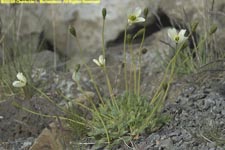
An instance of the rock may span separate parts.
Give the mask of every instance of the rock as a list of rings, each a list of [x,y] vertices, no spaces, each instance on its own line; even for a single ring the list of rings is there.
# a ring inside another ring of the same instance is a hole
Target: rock
[[[54,69],[54,61],[56,61],[56,68],[57,70],[57,65],[60,64],[59,58],[57,54],[55,57],[55,54],[53,52],[49,51],[45,50],[47,51],[44,51],[36,53],[30,53],[19,56],[14,59],[15,64],[14,64],[11,62],[10,62],[4,65],[8,67],[9,67],[13,70],[20,69],[18,68],[24,67],[21,69],[26,69],[27,73],[31,71],[28,69],[33,69],[34,73],[35,72],[37,71],[34,69],[41,68]]]
[[[52,123],[49,125],[50,129],[46,128],[42,131],[38,138],[36,139],[34,143],[30,149],[31,150],[62,150],[63,148],[63,146],[60,140],[61,140],[59,135],[56,133],[58,133],[57,129],[58,131],[56,124]]]
[[[61,63],[61,60],[60,62],[58,54],[55,53],[48,50],[43,50],[45,51],[42,51],[38,53],[33,54],[33,59],[35,60],[34,63],[34,67],[39,68],[46,68],[51,69],[49,68],[53,69],[55,66],[53,65],[56,65],[56,69]]]
[[[172,140],[170,139],[167,139],[160,141],[160,146],[161,148],[169,150],[174,149]]]
[[[9,16],[14,16],[10,14],[16,14],[18,18],[27,19],[22,21],[20,33],[21,36],[36,33],[38,34],[40,38],[45,38],[39,40],[47,40],[51,45],[51,50],[55,49],[60,55],[66,57],[71,58],[76,55],[80,55],[80,50],[76,41],[70,34],[68,30],[69,25],[75,26],[80,43],[82,47],[84,56],[92,56],[97,50],[101,51],[102,42],[101,38],[102,24],[102,17],[101,10],[104,6],[107,10],[105,29],[105,43],[116,38],[120,32],[122,32],[126,26],[128,10],[137,7],[141,7],[143,10],[146,6],[150,8],[149,12],[153,12],[157,10],[158,6],[158,2],[150,1],[149,0],[137,1],[128,0],[124,1],[115,0],[110,2],[102,2],[98,5],[39,5],[25,6],[27,5],[21,6],[19,5],[4,7],[1,8],[2,12],[9,12]],[[3,28],[4,32],[7,28],[5,26],[9,24],[11,18],[7,18],[7,17],[3,15],[2,19],[4,23]],[[28,21],[31,24],[27,24]],[[116,4],[120,3],[120,5]],[[148,14],[152,15],[151,13]]]
[[[78,37],[83,50],[84,55],[90,56],[97,51],[101,49],[102,42],[101,38],[102,24],[102,15],[101,10],[103,7],[107,8],[106,24],[105,35],[105,42],[116,38],[120,31],[124,30],[127,20],[127,13],[128,9],[132,9],[134,7],[139,7],[143,8],[150,5],[154,8],[158,3],[149,0],[137,1],[128,0],[124,1],[114,0],[115,1],[106,2],[102,1],[99,5],[45,5],[25,6],[24,5],[24,9],[28,12],[35,15],[39,18],[41,18],[41,22],[39,24],[43,25],[44,37],[54,45],[59,54],[70,58],[75,55],[80,55],[80,51],[75,39],[71,36],[68,30],[69,25],[75,26],[77,33]],[[120,3],[120,5],[116,4]]]
[[[168,45],[164,44],[159,41],[165,41],[169,40],[168,36],[167,35],[167,31],[166,29],[155,33],[151,37],[147,37],[144,42],[143,47],[142,49],[146,49],[144,53],[141,53],[142,81],[142,85],[141,89],[145,89],[145,90],[148,94],[153,92],[153,91],[158,85],[160,81],[163,74],[161,72],[163,68],[163,64],[166,60],[165,59],[167,54],[168,56],[170,52],[170,49]],[[123,44],[118,44],[120,45],[108,47],[106,53],[106,62],[108,66],[112,67],[114,68],[109,70],[111,70],[109,74],[112,75],[113,80],[116,76],[118,80],[118,85],[116,86],[124,90],[124,85],[123,78],[124,74],[122,72],[124,71],[121,68],[124,61],[123,54]],[[134,72],[134,67],[132,67],[132,55],[128,47],[126,51],[127,59],[127,70],[133,72]],[[140,48],[140,44],[136,43],[135,42],[132,46],[134,55],[137,59]],[[134,61],[137,65],[138,60]],[[117,70],[119,70],[115,72],[113,69]],[[165,60],[164,62],[161,60],[163,59]],[[138,68],[135,70],[138,71]],[[95,56],[98,57],[98,55]],[[159,72],[158,74],[156,73]]]
[[[213,24],[217,25],[217,30],[214,36],[216,39],[215,43],[213,44],[215,52],[222,51],[222,53],[225,49],[223,42],[225,39],[225,35],[220,33],[225,33],[224,27],[225,23],[224,18],[225,2],[224,0],[210,1],[204,1],[204,2],[192,0],[188,1],[182,0],[161,0],[159,4],[159,5],[162,9],[172,20],[172,24],[180,28],[187,28],[191,23],[195,22],[199,22],[199,24],[197,30],[197,34],[201,37],[205,36],[205,33],[209,31]],[[176,25],[180,23],[183,22],[183,25]],[[211,51],[212,47],[211,48],[209,51]]]
[[[34,14],[30,12],[23,8],[23,5],[16,6],[8,5],[2,5],[0,6],[1,20],[1,25],[0,29],[1,37],[1,51],[4,51],[4,55],[8,57],[11,56],[17,56],[25,54],[32,51],[36,52],[38,48],[40,35],[43,30],[43,25],[42,27],[40,19],[42,18],[39,18]]]

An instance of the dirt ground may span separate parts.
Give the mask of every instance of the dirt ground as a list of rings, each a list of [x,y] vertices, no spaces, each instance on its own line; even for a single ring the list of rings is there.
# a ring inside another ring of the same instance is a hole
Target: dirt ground
[[[10,99],[0,103],[0,116],[2,116],[2,119],[0,119],[0,142],[8,142],[13,141],[19,138],[36,137],[39,135],[43,128],[47,127],[50,122],[52,122],[53,118],[48,118],[33,114],[27,111],[25,111],[21,108],[18,108],[13,105],[15,102],[20,105],[20,106],[38,113],[52,115],[62,115],[62,112],[51,103],[48,100],[41,98],[34,97],[29,100],[25,100],[16,98],[10,98]]]

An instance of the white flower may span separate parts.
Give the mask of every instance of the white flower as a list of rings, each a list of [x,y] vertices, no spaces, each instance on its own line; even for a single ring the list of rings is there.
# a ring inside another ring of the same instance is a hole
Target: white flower
[[[185,37],[186,30],[185,29],[181,29],[179,32],[174,28],[170,29],[168,29],[168,35],[170,38],[172,40],[178,44],[178,43],[182,43],[184,41],[188,39],[188,37]]]
[[[93,58],[93,62],[99,66],[99,67],[103,67],[105,64],[105,57],[104,59],[103,55],[100,55],[98,60],[94,59]]]
[[[128,24],[131,25],[135,23],[142,22],[146,21],[145,20],[143,17],[139,17],[141,14],[141,9],[140,8],[136,8],[132,13],[128,15]]]
[[[14,81],[12,85],[15,87],[24,87],[26,85],[27,81],[24,75],[22,74],[24,73],[19,72],[17,75],[17,79],[19,80]]]

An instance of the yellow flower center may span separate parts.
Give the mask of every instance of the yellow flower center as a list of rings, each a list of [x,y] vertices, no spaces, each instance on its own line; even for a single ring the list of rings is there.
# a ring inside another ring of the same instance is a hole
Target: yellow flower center
[[[132,15],[128,18],[132,21],[135,21],[137,17],[133,15]]]
[[[180,38],[177,34],[174,38],[175,41],[178,42]]]

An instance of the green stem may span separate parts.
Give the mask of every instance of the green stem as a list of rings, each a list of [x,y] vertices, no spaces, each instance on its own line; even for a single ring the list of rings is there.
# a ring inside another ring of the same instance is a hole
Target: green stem
[[[137,88],[138,86],[137,92],[138,98],[140,96],[140,92],[141,80],[141,50],[144,42],[146,29],[146,21],[144,24],[144,30],[141,43],[140,46],[138,54],[138,63],[139,67],[138,74],[138,82],[137,85],[138,83]]]
[[[114,96],[113,91],[109,77],[107,71],[106,66],[103,66],[103,68],[106,78],[106,80],[109,92],[111,100],[112,100],[112,104],[116,106],[118,111],[119,109],[119,108],[117,104]]]
[[[127,73],[126,58],[126,49],[127,35],[127,29],[128,25],[126,25],[124,35],[124,46],[123,50],[124,56],[124,73],[125,87],[125,91],[129,90],[128,89]]]
[[[28,112],[32,114],[38,115],[44,117],[50,118],[54,118],[57,119],[58,118],[64,120],[70,121],[74,123],[80,124],[81,125],[86,126],[86,124],[81,122],[76,121],[65,117],[59,116],[55,116],[43,114],[36,112],[21,106],[17,103],[15,102],[11,103],[16,107],[21,108],[23,110]]]
[[[103,57],[105,58],[106,57],[105,50],[105,44],[104,37],[105,23],[105,19],[103,19],[103,23],[102,34],[102,49]]]
[[[91,98],[90,100],[90,97],[86,95],[84,91],[81,89],[80,89],[83,94],[84,94],[91,104],[96,112],[96,113],[102,124],[104,128],[107,138],[108,143],[110,143],[110,139],[109,134],[104,122],[100,113],[93,102]],[[97,89],[97,93],[98,93],[101,99],[99,99],[103,102],[102,98],[94,81],[93,78],[92,74],[89,67],[85,64],[85,65],[90,77],[91,77],[91,81],[92,79],[95,87],[96,86],[95,88]]]
[[[58,108],[63,112],[65,111],[62,107],[57,104],[56,105],[56,101],[55,103],[52,99],[39,89],[31,85],[29,85],[39,93],[50,102]],[[72,114],[77,117],[78,117],[84,121],[87,120],[83,118],[78,115]]]
[[[134,62],[134,56],[132,47],[132,43],[129,43],[129,49],[131,56],[131,67],[129,71],[130,72],[129,79],[129,90],[128,88],[129,92],[129,95],[131,93],[131,89],[133,85],[134,89],[133,92],[136,92],[136,85],[135,87],[136,82],[135,77],[135,72],[134,74],[133,78],[134,76],[133,80],[134,78],[133,83],[132,85],[132,70],[134,69],[134,73],[136,68]]]
[[[75,40],[76,40],[77,45],[80,52],[80,57],[82,59],[82,64],[84,64],[84,57],[83,57],[84,55],[83,55],[83,50],[81,46],[80,41],[79,41],[78,35],[76,35]],[[77,34],[77,33],[76,33]]]
[[[97,93],[98,97],[103,105],[105,104],[101,95],[98,87],[95,81],[94,80],[94,79],[89,67],[85,64],[86,69],[90,78],[91,78],[92,83]]]
[[[183,43],[176,52],[172,59],[170,61],[168,65],[167,66],[165,73],[158,89],[157,90],[157,91],[153,97],[150,103],[150,104],[154,104],[157,99],[156,98],[156,97],[162,88],[164,83],[165,83],[165,82],[167,75],[169,69],[172,63],[174,63],[174,62],[176,59],[180,51],[182,50],[184,43]]]

